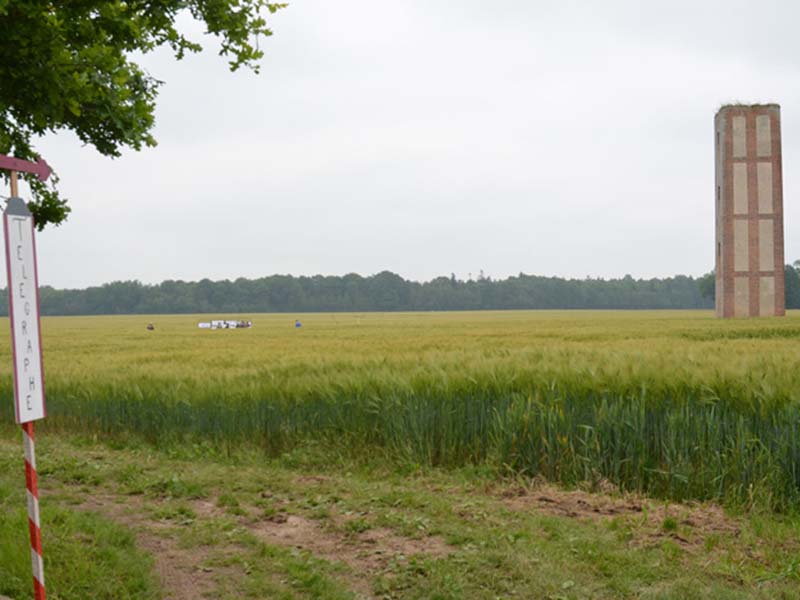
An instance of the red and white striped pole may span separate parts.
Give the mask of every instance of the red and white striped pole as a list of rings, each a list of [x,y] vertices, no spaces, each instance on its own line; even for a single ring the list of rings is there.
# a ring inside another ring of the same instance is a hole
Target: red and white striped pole
[[[15,416],[23,431],[27,505],[33,580],[35,600],[45,600],[45,588],[43,571],[42,542],[35,454],[34,431],[34,421],[45,417],[44,378],[42,364],[39,298],[33,216],[25,203],[17,194],[17,172],[10,170],[11,195],[3,212],[3,220],[9,301],[9,318],[11,330],[14,382]],[[3,160],[10,160],[15,167],[22,163],[18,160],[0,155],[0,168]]]
[[[35,600],[45,600],[45,586],[43,568],[43,558],[39,509],[38,489],[35,457],[34,422],[22,423],[25,460],[25,464],[27,504],[30,538],[32,567]]]

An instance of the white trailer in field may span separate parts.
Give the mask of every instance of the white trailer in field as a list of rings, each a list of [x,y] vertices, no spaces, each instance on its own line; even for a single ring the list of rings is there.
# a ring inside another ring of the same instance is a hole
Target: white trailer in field
[[[252,321],[246,320],[213,320],[209,322],[199,322],[198,327],[202,329],[225,329],[248,328],[252,327]]]

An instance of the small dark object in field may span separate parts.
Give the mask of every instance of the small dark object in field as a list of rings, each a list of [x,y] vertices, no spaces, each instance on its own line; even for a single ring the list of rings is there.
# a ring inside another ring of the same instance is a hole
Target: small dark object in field
[[[155,329],[153,323],[148,323],[148,326],[147,324],[146,329],[151,331]]]

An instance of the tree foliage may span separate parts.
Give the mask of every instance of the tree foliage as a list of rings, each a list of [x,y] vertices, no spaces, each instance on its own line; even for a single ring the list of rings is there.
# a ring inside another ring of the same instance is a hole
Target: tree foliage
[[[785,265],[785,305],[787,309],[800,309],[800,272],[797,271],[800,269],[800,261],[795,261],[793,265]]]
[[[135,62],[134,58],[163,46],[169,47],[177,59],[202,49],[197,40],[190,39],[178,29],[178,15],[187,14],[205,24],[206,31],[220,39],[220,54],[227,58],[231,71],[244,67],[258,71],[257,61],[263,54],[258,39],[272,34],[263,15],[273,13],[285,5],[258,0],[0,0],[0,153],[33,160],[36,155],[34,144],[37,137],[50,132],[72,130],[81,141],[108,156],[118,156],[125,146],[136,150],[157,144],[152,134],[156,96],[161,83]],[[58,194],[56,177],[48,186],[32,176],[25,176],[33,191],[33,200],[29,205],[40,229],[48,223],[61,224],[70,211],[67,201]]]
[[[715,300],[716,286],[716,278],[715,271],[712,271],[698,278],[698,283],[701,295],[705,298],[710,300],[713,302]]]
[[[80,290],[58,290],[45,286],[41,288],[41,305],[43,313],[49,315],[298,312],[472,310],[502,309],[653,309],[712,308],[714,302],[702,296],[697,279],[680,275],[663,279],[635,279],[629,276],[619,279],[567,279],[522,274],[499,280],[488,278],[464,281],[452,277],[440,277],[428,282],[409,281],[391,272],[385,271],[368,277],[357,275],[300,277],[277,275],[256,279],[188,282],[169,280],[156,285],[145,285],[135,281],[116,282]]]

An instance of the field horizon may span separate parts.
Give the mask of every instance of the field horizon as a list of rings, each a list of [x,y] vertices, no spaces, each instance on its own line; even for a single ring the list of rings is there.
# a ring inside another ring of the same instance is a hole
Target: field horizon
[[[191,281],[167,280],[154,284],[144,284],[139,281],[116,281],[82,289],[57,289],[45,285],[41,287],[41,308],[44,315],[187,314],[215,311],[238,312],[318,312],[561,309],[628,309],[712,308],[714,304],[714,278],[711,273],[698,277],[679,275],[657,278],[634,278],[629,275],[609,279],[585,277],[581,279],[520,273],[499,279],[481,275],[464,280],[453,273],[421,282],[405,278],[386,270],[368,276],[351,273],[342,276],[326,275],[303,276],[275,275],[250,279],[245,278]],[[800,276],[794,266],[786,265],[786,299],[788,308],[800,308]]]

